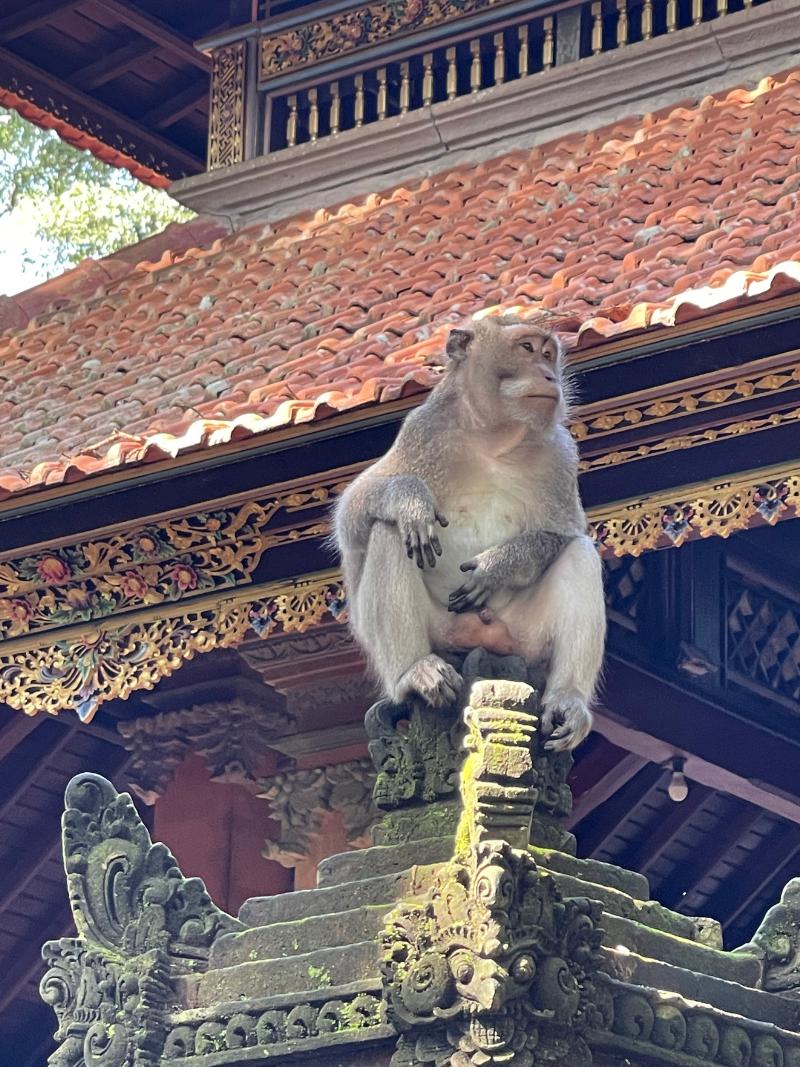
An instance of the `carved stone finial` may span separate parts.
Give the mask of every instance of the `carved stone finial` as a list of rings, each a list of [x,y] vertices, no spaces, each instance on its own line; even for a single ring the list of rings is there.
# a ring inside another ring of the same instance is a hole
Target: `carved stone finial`
[[[455,839],[455,858],[438,871],[429,891],[398,906],[388,915],[383,932],[383,978],[388,1017],[402,1034],[390,1067],[504,1067],[513,1063],[514,1067],[589,1067],[593,1059],[582,1034],[589,1024],[594,975],[601,963],[600,903],[581,898],[563,899],[552,876],[538,867],[529,850],[532,817],[544,785],[548,819],[564,808],[565,766],[556,756],[543,754],[538,737],[538,694],[512,662],[512,679],[476,680],[469,669],[463,672],[472,681],[465,715],[465,756],[458,781],[461,812]],[[466,667],[481,664],[477,656]]]
[[[68,784],[62,821],[64,858],[70,903],[79,936],[46,943],[42,955],[50,967],[39,986],[42,998],[53,1007],[58,1018],[57,1039],[63,1043],[51,1059],[52,1065],[101,1064],[105,1067],[158,1063],[165,1034],[171,975],[205,967],[210,944],[219,933],[240,929],[242,924],[219,910],[211,901],[200,878],[184,878],[171,852],[162,844],[153,844],[128,794],[118,794],[110,782],[95,774],[80,774]]]
[[[783,891],[780,901],[767,911],[751,942],[737,951],[757,954],[763,961],[762,988],[769,991],[800,998],[800,877],[789,881]]]

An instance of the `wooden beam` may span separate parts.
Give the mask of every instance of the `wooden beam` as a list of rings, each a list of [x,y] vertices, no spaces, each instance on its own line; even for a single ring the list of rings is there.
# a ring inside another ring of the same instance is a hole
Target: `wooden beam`
[[[100,57],[95,61],[73,72],[69,77],[69,83],[82,91],[94,90],[126,72],[145,56],[154,53],[157,49],[152,42],[137,37]]]
[[[110,15],[149,39],[185,62],[207,72],[211,70],[211,59],[194,48],[192,42],[158,19],[119,0],[91,0],[92,6]]]
[[[777,734],[759,723],[738,718],[717,703],[703,698],[655,674],[625,662],[611,653],[607,658],[606,680],[601,694],[606,707],[597,709],[594,729],[614,744],[656,763],[665,763],[675,755],[686,756],[686,776],[712,789],[730,794],[800,825],[800,799],[797,794],[796,769],[800,761],[800,744]]]
[[[730,926],[767,887],[771,883],[777,881],[781,873],[794,863],[800,851],[800,828],[793,825],[784,825],[768,836],[749,856],[745,867],[723,884],[704,906],[708,913],[719,920],[723,926]]]
[[[150,127],[161,129],[167,128],[198,107],[208,96],[208,85],[196,81],[181,92],[170,97],[140,117],[138,121]]]
[[[23,6],[19,11],[0,20],[0,40],[7,41],[24,35],[48,23],[59,11],[77,6],[80,0],[39,0],[39,2],[29,3]]]
[[[0,84],[14,91],[16,82],[33,83],[30,100],[47,111],[47,100],[43,98],[48,93],[66,107],[60,116],[67,122],[90,121],[93,117],[108,138],[115,129],[125,133],[135,143],[125,147],[126,153],[134,158],[136,149],[152,151],[155,157],[191,173],[196,173],[203,168],[202,160],[164,138],[157,132],[146,128],[134,120],[82,92],[0,46]],[[36,96],[37,84],[46,92]],[[114,147],[113,142],[104,141]],[[102,136],[93,134],[102,140]]]
[[[595,856],[617,829],[663,778],[665,773],[662,767],[648,763],[603,805],[593,811],[574,828],[578,842],[579,855],[586,857]]]
[[[76,736],[77,729],[74,723],[64,729],[52,734],[50,742],[42,752],[37,754],[35,767],[31,773],[24,776],[16,786],[0,803],[0,821],[30,786],[35,783],[38,775],[47,768],[48,763]]]
[[[565,824],[570,829],[598,807],[604,804],[645,766],[646,761],[638,754],[626,753],[620,758],[614,747],[614,762],[598,775],[595,781],[579,795]]]
[[[42,716],[31,716],[18,712],[12,712],[0,732],[0,761],[11,753],[24,738],[39,726],[42,720]]]
[[[628,868],[644,874],[646,870],[654,865],[669,845],[678,831],[686,824],[694,813],[699,810],[707,799],[713,795],[713,791],[695,782],[689,782],[689,796],[684,801],[672,804],[671,810],[654,832],[648,834],[640,845],[635,849],[627,852],[625,856],[625,864]]]
[[[687,903],[696,888],[733,849],[762,814],[757,808],[734,801],[730,817],[725,816],[715,831],[707,848],[699,849],[690,862],[680,864],[668,879],[654,890],[656,897],[668,907],[674,909]]]
[[[44,974],[45,966],[41,952],[42,946],[46,941],[55,940],[71,935],[75,927],[69,910],[65,907],[59,910],[56,916],[25,948],[14,961],[9,960],[5,961],[2,989],[0,993],[0,1016],[19,995],[20,991],[40,973]]]

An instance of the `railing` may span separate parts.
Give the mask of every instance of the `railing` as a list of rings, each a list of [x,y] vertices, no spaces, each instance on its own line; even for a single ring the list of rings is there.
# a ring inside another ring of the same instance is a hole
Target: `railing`
[[[588,0],[546,4],[519,0],[457,0],[427,6],[424,0],[401,0],[392,5],[376,1],[342,9],[310,7],[282,15],[276,2],[267,21],[248,28],[248,38],[214,48],[214,69],[209,168],[334,137],[345,131],[385,122],[424,108],[470,96],[502,84],[539,76],[548,70],[659,37],[767,2],[763,0]],[[240,115],[240,136],[232,139],[227,126]],[[231,98],[239,77],[239,101]]]

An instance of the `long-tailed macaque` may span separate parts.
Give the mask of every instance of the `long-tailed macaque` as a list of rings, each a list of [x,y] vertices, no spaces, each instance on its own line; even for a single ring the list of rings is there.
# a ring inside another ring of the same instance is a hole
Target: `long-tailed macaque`
[[[342,495],[335,513],[334,535],[341,554],[351,627],[388,696],[397,703],[414,693],[433,706],[449,705],[459,693],[462,678],[439,653],[478,646],[547,665],[542,724],[550,749],[563,750],[576,746],[591,729],[590,705],[604,654],[605,612],[600,559],[588,535],[577,483],[578,453],[566,425],[570,393],[560,343],[553,334],[514,318],[484,317],[473,320],[469,329],[452,329],[447,342],[448,371],[422,405],[408,414],[389,452],[358,476]]]

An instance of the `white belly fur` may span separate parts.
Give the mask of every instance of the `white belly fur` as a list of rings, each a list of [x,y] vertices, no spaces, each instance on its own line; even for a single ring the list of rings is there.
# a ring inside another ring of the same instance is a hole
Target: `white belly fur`
[[[437,559],[435,568],[425,570],[425,583],[433,600],[446,606],[450,593],[459,587],[467,576],[460,569],[460,565],[485,550],[523,532],[526,527],[526,509],[519,502],[500,493],[487,493],[478,495],[461,497],[457,505],[447,509],[448,527],[436,529],[442,548],[442,556]],[[508,594],[501,594],[501,600],[508,601]],[[501,605],[493,599],[492,606],[496,608]]]

